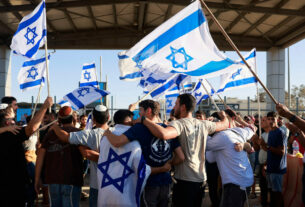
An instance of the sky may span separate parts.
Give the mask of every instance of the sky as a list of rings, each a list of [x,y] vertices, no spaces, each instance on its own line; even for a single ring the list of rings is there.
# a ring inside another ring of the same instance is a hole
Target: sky
[[[118,54],[119,50],[56,50],[54,54],[51,57],[49,66],[50,82],[50,93],[52,97],[56,96],[57,103],[65,95],[78,87],[78,83],[80,79],[82,66],[85,63],[90,63],[95,62],[98,70],[98,78],[100,73],[100,57],[102,57],[102,81],[106,81],[106,75],[108,78],[108,90],[111,94],[108,96],[113,96],[115,109],[123,108],[121,109],[127,108],[130,104],[135,102],[144,95],[142,88],[138,86],[138,82],[128,82],[119,80]],[[290,58],[291,80],[291,85],[299,85],[304,83],[305,40],[303,40],[290,47]],[[12,85],[11,94],[17,98],[19,102],[31,102],[31,97],[34,96],[35,100],[38,93],[38,88],[23,92],[19,89],[19,85],[17,79],[18,72],[26,59],[23,57],[12,55],[11,63],[12,71]],[[249,87],[223,93],[222,96],[235,97],[242,99],[246,99],[247,97],[254,98],[256,93],[255,87]],[[257,52],[257,67],[258,75],[262,81],[262,82],[266,84],[266,52]],[[45,84],[43,88],[40,101],[43,102],[47,95],[47,88]],[[233,59],[238,59],[236,52],[226,52],[227,56]],[[216,78],[212,78],[210,81],[216,90],[219,83]],[[42,57],[44,54],[44,50],[40,50],[37,57]],[[287,60],[286,63],[286,75],[285,79],[286,85],[285,87],[287,91]],[[242,54],[246,54],[246,52],[242,52]],[[286,50],[286,57],[287,55],[287,48]],[[51,52],[54,50],[48,50]]]

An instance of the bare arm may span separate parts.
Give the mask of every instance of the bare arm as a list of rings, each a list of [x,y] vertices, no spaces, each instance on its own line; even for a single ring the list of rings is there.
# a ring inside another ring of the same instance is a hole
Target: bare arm
[[[56,123],[54,124],[53,124],[51,128],[50,127],[49,131],[54,130],[55,133],[59,139],[60,140],[63,142],[68,143],[69,143],[69,140],[70,134],[62,129],[57,125],[57,123]]]
[[[38,150],[36,162],[35,169],[35,190],[38,195],[39,192],[39,185],[41,174],[42,169],[43,165],[46,152],[46,149],[45,148],[42,148],[38,149]]]
[[[219,122],[216,122],[216,128],[215,132],[223,131],[224,130],[228,128],[229,126],[229,122],[224,111],[220,111],[222,112],[218,112],[219,115],[221,119]]]
[[[83,157],[89,160],[96,162],[98,162],[99,154],[99,153],[85,146],[81,146],[83,145],[79,146],[79,149]]]
[[[127,137],[123,134],[118,136],[114,134],[113,134],[109,129],[104,132],[104,136],[106,136],[109,142],[115,147],[120,147],[128,143],[129,141]]]
[[[18,135],[19,131],[22,127],[15,125],[11,125],[9,126],[1,127],[0,130],[0,134],[6,132],[10,132],[16,135],[17,133]]]
[[[285,150],[284,146],[283,146],[274,147],[270,146],[269,149],[267,147],[267,145],[263,139],[260,139],[260,144],[265,151],[266,151],[270,150],[269,151],[272,153],[276,155],[283,156],[285,154]]]
[[[178,135],[177,131],[174,127],[168,126],[165,128],[157,124],[156,124],[148,119],[145,119],[143,122],[143,123],[150,131],[154,136],[160,139],[166,140],[169,139],[173,139],[177,137]]]
[[[185,157],[182,149],[180,145],[179,147],[177,147],[174,151],[174,156],[171,162],[171,165],[177,165],[181,163],[185,160]]]
[[[305,133],[305,120],[304,120],[298,116],[294,114],[284,105],[279,103],[279,104],[276,105],[276,108],[280,116],[282,116],[288,119],[291,119],[294,115],[295,117],[295,121],[292,123],[295,125],[303,132]]]
[[[44,103],[40,109],[34,116],[28,124],[25,129],[25,132],[28,137],[32,135],[39,127],[42,121],[46,111],[53,105],[53,101],[51,97],[47,97],[47,98]]]
[[[287,123],[286,126],[291,132],[291,133],[295,133],[293,134],[298,133],[299,135],[298,134],[297,138],[301,145],[305,148],[305,137],[304,132],[300,130],[297,126],[291,123]]]
[[[151,167],[151,174],[156,174],[164,172],[166,172],[170,171],[171,167],[170,161],[166,162],[163,166],[159,167]]]

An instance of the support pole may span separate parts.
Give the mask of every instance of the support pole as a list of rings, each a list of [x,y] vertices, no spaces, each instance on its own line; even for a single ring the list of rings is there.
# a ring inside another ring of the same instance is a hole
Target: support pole
[[[50,86],[49,75],[49,71],[48,58],[48,54],[47,41],[47,37],[44,38],[46,38],[45,45],[45,50],[46,66],[46,71],[47,85],[48,97],[50,97]],[[50,106],[49,111],[51,114],[51,108]]]
[[[287,54],[288,58],[288,68],[287,66],[288,72],[288,107],[290,110],[291,106],[291,93],[290,88],[291,90],[290,79],[290,58],[289,47],[287,48],[288,52],[288,56]]]
[[[259,93],[258,84],[256,84],[257,96],[258,111],[258,115],[259,127],[258,131],[259,129],[259,138],[261,138],[261,111],[260,102],[260,98]]]
[[[213,104],[218,112],[220,111],[220,110],[214,100],[211,95],[206,88],[202,82],[200,78],[199,80],[204,89],[208,95]]]
[[[200,1],[206,10],[207,10],[211,17],[214,21],[220,30],[223,35],[224,35],[226,39],[233,49],[234,49],[245,64],[253,75],[257,80],[266,92],[270,97],[272,101],[276,104],[278,104],[277,100],[276,100],[268,89],[262,82],[255,72],[252,70],[250,66],[247,62],[231,39],[220,24],[216,18],[206,4],[203,0],[200,0]]]
[[[226,103],[216,91],[212,85],[210,84],[208,80],[205,81],[210,85],[210,86],[212,89],[217,95],[220,100],[224,105],[225,108],[227,108],[227,107]]]
[[[40,98],[41,88],[42,90],[42,83],[39,88],[38,94],[36,100],[34,107],[32,111],[31,119],[32,118],[33,118],[34,115],[37,107],[38,102]],[[49,108],[49,112],[51,112],[50,109],[52,108]]]

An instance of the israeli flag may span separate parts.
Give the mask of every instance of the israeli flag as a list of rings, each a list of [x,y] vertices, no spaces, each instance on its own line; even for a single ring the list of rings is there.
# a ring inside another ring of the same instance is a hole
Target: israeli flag
[[[217,92],[218,93],[224,92],[226,90],[230,90],[235,89],[252,86],[256,84],[257,80],[250,71],[247,67],[246,65],[242,64],[240,67],[236,69],[229,73],[225,74],[221,76],[221,82],[220,87]],[[254,49],[245,56],[245,59],[252,69],[256,73],[257,69],[256,68],[256,50]]]
[[[65,106],[69,106],[70,107],[74,110],[76,110],[69,102],[63,99],[62,99],[57,103],[59,104],[61,108]]]
[[[22,67],[19,72],[17,77],[20,89],[23,91],[34,88],[39,87],[41,84],[44,85],[46,74],[46,58],[44,57],[40,59],[27,61],[23,63]],[[48,56],[48,59],[50,59],[50,56]]]
[[[104,97],[111,93],[110,92],[103,90],[101,90],[92,86],[85,86],[77,89],[70,93],[69,93],[62,98],[67,101],[71,104],[72,108],[73,107],[77,110],[103,97]]]
[[[12,49],[15,54],[22,55],[28,58],[34,58],[37,53],[39,48],[43,46],[46,40],[47,33],[46,20],[46,15],[45,2],[46,1],[42,0],[40,4],[37,6],[33,12],[25,16],[21,21],[16,32],[13,37],[10,48]]]
[[[92,86],[97,87],[98,85],[98,83],[95,63],[94,62],[89,64],[84,64],[82,70],[81,78],[80,83],[80,87],[87,86]]]
[[[166,112],[167,116],[169,116],[171,111],[172,111],[173,108],[174,110],[175,103],[177,99],[177,97],[181,94],[179,93],[175,92],[177,93],[168,94],[168,96],[166,93],[165,97],[166,103],[165,101],[166,108]]]
[[[90,112],[87,119],[85,130],[91,130],[93,127],[92,112]]]
[[[120,77],[119,78],[120,80],[129,81],[135,81],[140,80],[143,76],[143,75],[139,67],[135,67],[133,66],[133,62],[129,62],[130,60],[125,57],[128,57],[124,54],[126,54],[126,51],[123,51],[118,54],[118,56],[119,60],[125,60],[123,61],[119,61]]]
[[[195,97],[197,105],[198,105],[204,100],[209,98],[209,96],[206,91],[207,89],[208,92],[210,93],[211,97],[215,92],[211,87],[209,83],[204,79],[203,79],[199,79],[195,86],[191,94]],[[202,83],[205,87],[206,89],[206,90],[202,87]],[[200,80],[203,82],[201,83]]]
[[[150,167],[146,164],[142,154],[141,145],[136,141],[131,142],[119,148],[113,147],[108,141],[107,137],[103,137],[100,144],[100,148],[97,173],[99,190],[98,188],[98,207],[107,206],[120,206],[129,207],[140,206],[140,196],[144,188],[151,171]],[[120,135],[126,131],[131,126],[127,126],[118,124],[115,127],[113,134]]]
[[[214,76],[225,73],[230,68],[235,68],[237,63],[227,57],[221,52],[219,51],[210,34],[207,21],[202,10],[199,0],[192,3],[146,36],[133,47],[119,56],[121,71],[128,71],[139,72],[139,69],[152,70],[150,69],[162,71],[162,72],[181,73],[192,76]]]

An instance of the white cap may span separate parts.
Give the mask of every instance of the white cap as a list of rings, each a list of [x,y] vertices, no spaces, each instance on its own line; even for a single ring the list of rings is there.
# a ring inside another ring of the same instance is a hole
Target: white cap
[[[3,104],[0,104],[0,110],[6,109],[8,106],[9,105],[5,103],[1,103]]]
[[[103,112],[107,111],[107,107],[103,105],[97,105],[95,108],[96,111]]]

